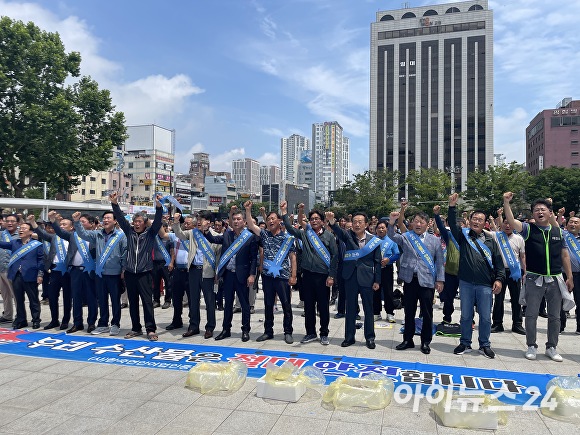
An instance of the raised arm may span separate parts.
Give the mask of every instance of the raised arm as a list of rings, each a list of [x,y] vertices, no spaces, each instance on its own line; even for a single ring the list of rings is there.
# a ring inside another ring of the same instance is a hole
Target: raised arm
[[[285,228],[288,233],[299,239],[301,238],[301,231],[294,228],[288,216],[287,203],[286,201],[282,201],[280,204],[280,210]]]
[[[109,195],[109,199],[111,203],[114,216],[122,231],[127,235],[132,234],[130,233],[134,230],[130,224],[126,219],[118,204],[117,192],[113,192]]]
[[[450,229],[451,233],[457,242],[459,243],[460,239],[461,231],[457,225],[457,209],[456,207],[458,199],[458,193],[454,193],[449,196],[448,222]]]
[[[156,210],[154,219],[150,229],[151,230],[153,234],[158,235],[157,234],[162,226],[163,208],[161,203],[159,200],[161,199],[161,195],[157,193],[155,202]]]
[[[60,237],[65,240],[70,241],[72,232],[65,231],[61,229],[56,220],[58,214],[54,211],[50,211],[48,215],[48,217],[51,222],[56,235]]]
[[[246,225],[248,229],[249,230],[257,236],[260,236],[260,233],[261,229],[257,226],[254,223],[252,217],[251,219],[251,214],[252,202],[248,200],[244,203],[244,207],[246,211]]]
[[[73,223],[75,230],[81,239],[88,241],[92,243],[96,243],[96,231],[88,231],[81,225],[80,219],[81,213],[77,211],[77,212],[73,213],[72,217],[73,219]]]
[[[513,192],[505,192],[503,195],[503,208],[506,218],[512,229],[520,233],[521,233],[523,227],[521,222],[514,217],[513,212],[511,208],[510,202],[513,198]]]
[[[447,245],[449,242],[449,234],[446,227],[444,225],[443,221],[440,216],[440,209],[441,209],[440,205],[435,205],[433,208],[434,217],[436,225],[439,231],[441,237],[445,242]]]
[[[325,218],[329,225],[332,230],[338,239],[345,243],[347,242],[348,238],[348,233],[340,227],[336,221],[334,213],[330,211],[326,211],[328,212],[325,212]]]

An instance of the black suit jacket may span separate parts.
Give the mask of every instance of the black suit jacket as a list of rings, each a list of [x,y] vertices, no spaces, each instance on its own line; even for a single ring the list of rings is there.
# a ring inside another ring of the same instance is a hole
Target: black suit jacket
[[[380,265],[382,257],[379,244],[374,251],[363,257],[356,260],[348,261],[343,261],[342,266],[342,276],[345,280],[350,278],[356,272],[357,281],[360,287],[372,287],[372,283],[381,283],[381,269]],[[351,230],[345,231],[336,222],[331,227],[337,238],[345,244],[347,251],[360,249],[355,233]],[[374,235],[366,233],[366,243],[368,243]]]
[[[251,275],[256,275],[257,258],[258,248],[258,238],[253,234],[250,239],[237,251],[235,260],[236,266],[236,277],[240,283],[246,282],[248,277]],[[222,235],[213,235],[209,231],[203,234],[210,243],[221,244],[222,246],[222,256],[235,240],[235,235],[234,231],[228,228]],[[219,272],[218,276],[222,277],[225,272],[227,266],[224,266]]]

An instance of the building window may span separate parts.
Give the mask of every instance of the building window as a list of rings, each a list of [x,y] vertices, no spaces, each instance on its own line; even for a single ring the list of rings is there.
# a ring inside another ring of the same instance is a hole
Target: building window
[[[102,179],[101,182],[104,186],[106,183],[106,179]]]
[[[577,140],[572,140],[571,143],[571,145],[578,145],[579,141]]]
[[[115,188],[117,187],[117,180],[113,180],[112,183],[112,187]]]
[[[85,182],[86,180],[86,176],[83,176],[82,178],[82,182]]]
[[[133,168],[133,162],[129,162],[128,164],[128,168],[131,169]]]
[[[149,168],[150,167],[150,163],[152,162],[146,161],[145,164],[145,168]]]
[[[85,194],[86,190],[85,189],[81,189],[81,195],[85,195],[86,193]]]
[[[148,185],[143,186],[145,187],[145,191],[150,191],[150,186]]]
[[[96,180],[96,177],[90,177],[90,181],[93,182],[97,181]]]
[[[91,195],[95,195],[96,194],[95,190],[90,190],[89,193]]]

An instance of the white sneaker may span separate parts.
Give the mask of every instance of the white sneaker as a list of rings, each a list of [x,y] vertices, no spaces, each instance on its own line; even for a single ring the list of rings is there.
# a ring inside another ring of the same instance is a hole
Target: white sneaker
[[[374,321],[378,321],[382,320],[382,318],[380,314],[376,315],[374,315]]]
[[[529,346],[528,349],[525,354],[525,358],[529,360],[536,360],[537,353],[537,349],[533,346]]]
[[[97,335],[104,333],[109,332],[109,327],[96,327],[90,334]]]
[[[554,347],[550,347],[546,349],[545,354],[547,356],[551,359],[556,362],[562,362],[563,360],[563,358],[559,355]]]
[[[396,323],[396,322],[394,314],[387,314],[386,318],[389,323]]]
[[[115,336],[119,334],[120,333],[120,329],[119,326],[115,325],[112,325],[110,329],[110,336]]]

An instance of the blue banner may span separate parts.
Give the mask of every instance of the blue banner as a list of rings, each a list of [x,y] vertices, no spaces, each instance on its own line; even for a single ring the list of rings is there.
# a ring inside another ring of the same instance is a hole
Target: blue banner
[[[112,252],[114,248],[121,240],[124,234],[121,230],[115,230],[113,235],[109,239],[104,248],[98,260],[96,267],[96,273],[98,276],[102,276],[102,272],[106,263]]]
[[[60,272],[64,275],[67,271],[66,262],[66,257],[67,249],[65,246],[64,240],[57,235],[54,235],[53,240],[55,244],[56,255],[55,258],[55,270]]]
[[[140,340],[129,341],[115,337],[78,336],[61,333],[52,334],[0,328],[0,353],[25,356],[75,361],[176,370],[185,372],[200,362],[215,362],[237,360],[247,364],[249,377],[259,378],[265,374],[267,363],[279,365],[289,361],[297,367],[314,366],[323,372],[328,384],[340,376],[358,378],[373,373],[385,374],[394,380],[395,387],[404,384],[414,387],[414,394],[424,394],[433,386],[497,394],[502,402],[514,405],[539,405],[546,390],[546,383],[557,375],[506,371],[389,360],[378,358],[371,359],[323,354],[310,354],[293,351],[259,350],[226,346],[214,346],[176,342],[151,342]]]
[[[246,241],[250,239],[254,235],[246,227],[240,234],[236,240],[233,242],[221,256],[217,269],[218,274],[222,268],[227,264],[234,254],[236,254],[246,242]]]
[[[89,242],[81,239],[76,230],[73,234],[73,238],[77,246],[78,252],[80,253],[83,263],[84,268],[84,272],[89,273],[95,270],[95,261],[92,257],[89,250]]]
[[[156,235],[155,239],[158,250],[162,255],[165,261],[165,266],[169,265],[171,261],[171,257],[168,251],[165,246],[164,242],[162,240],[159,235]]]

